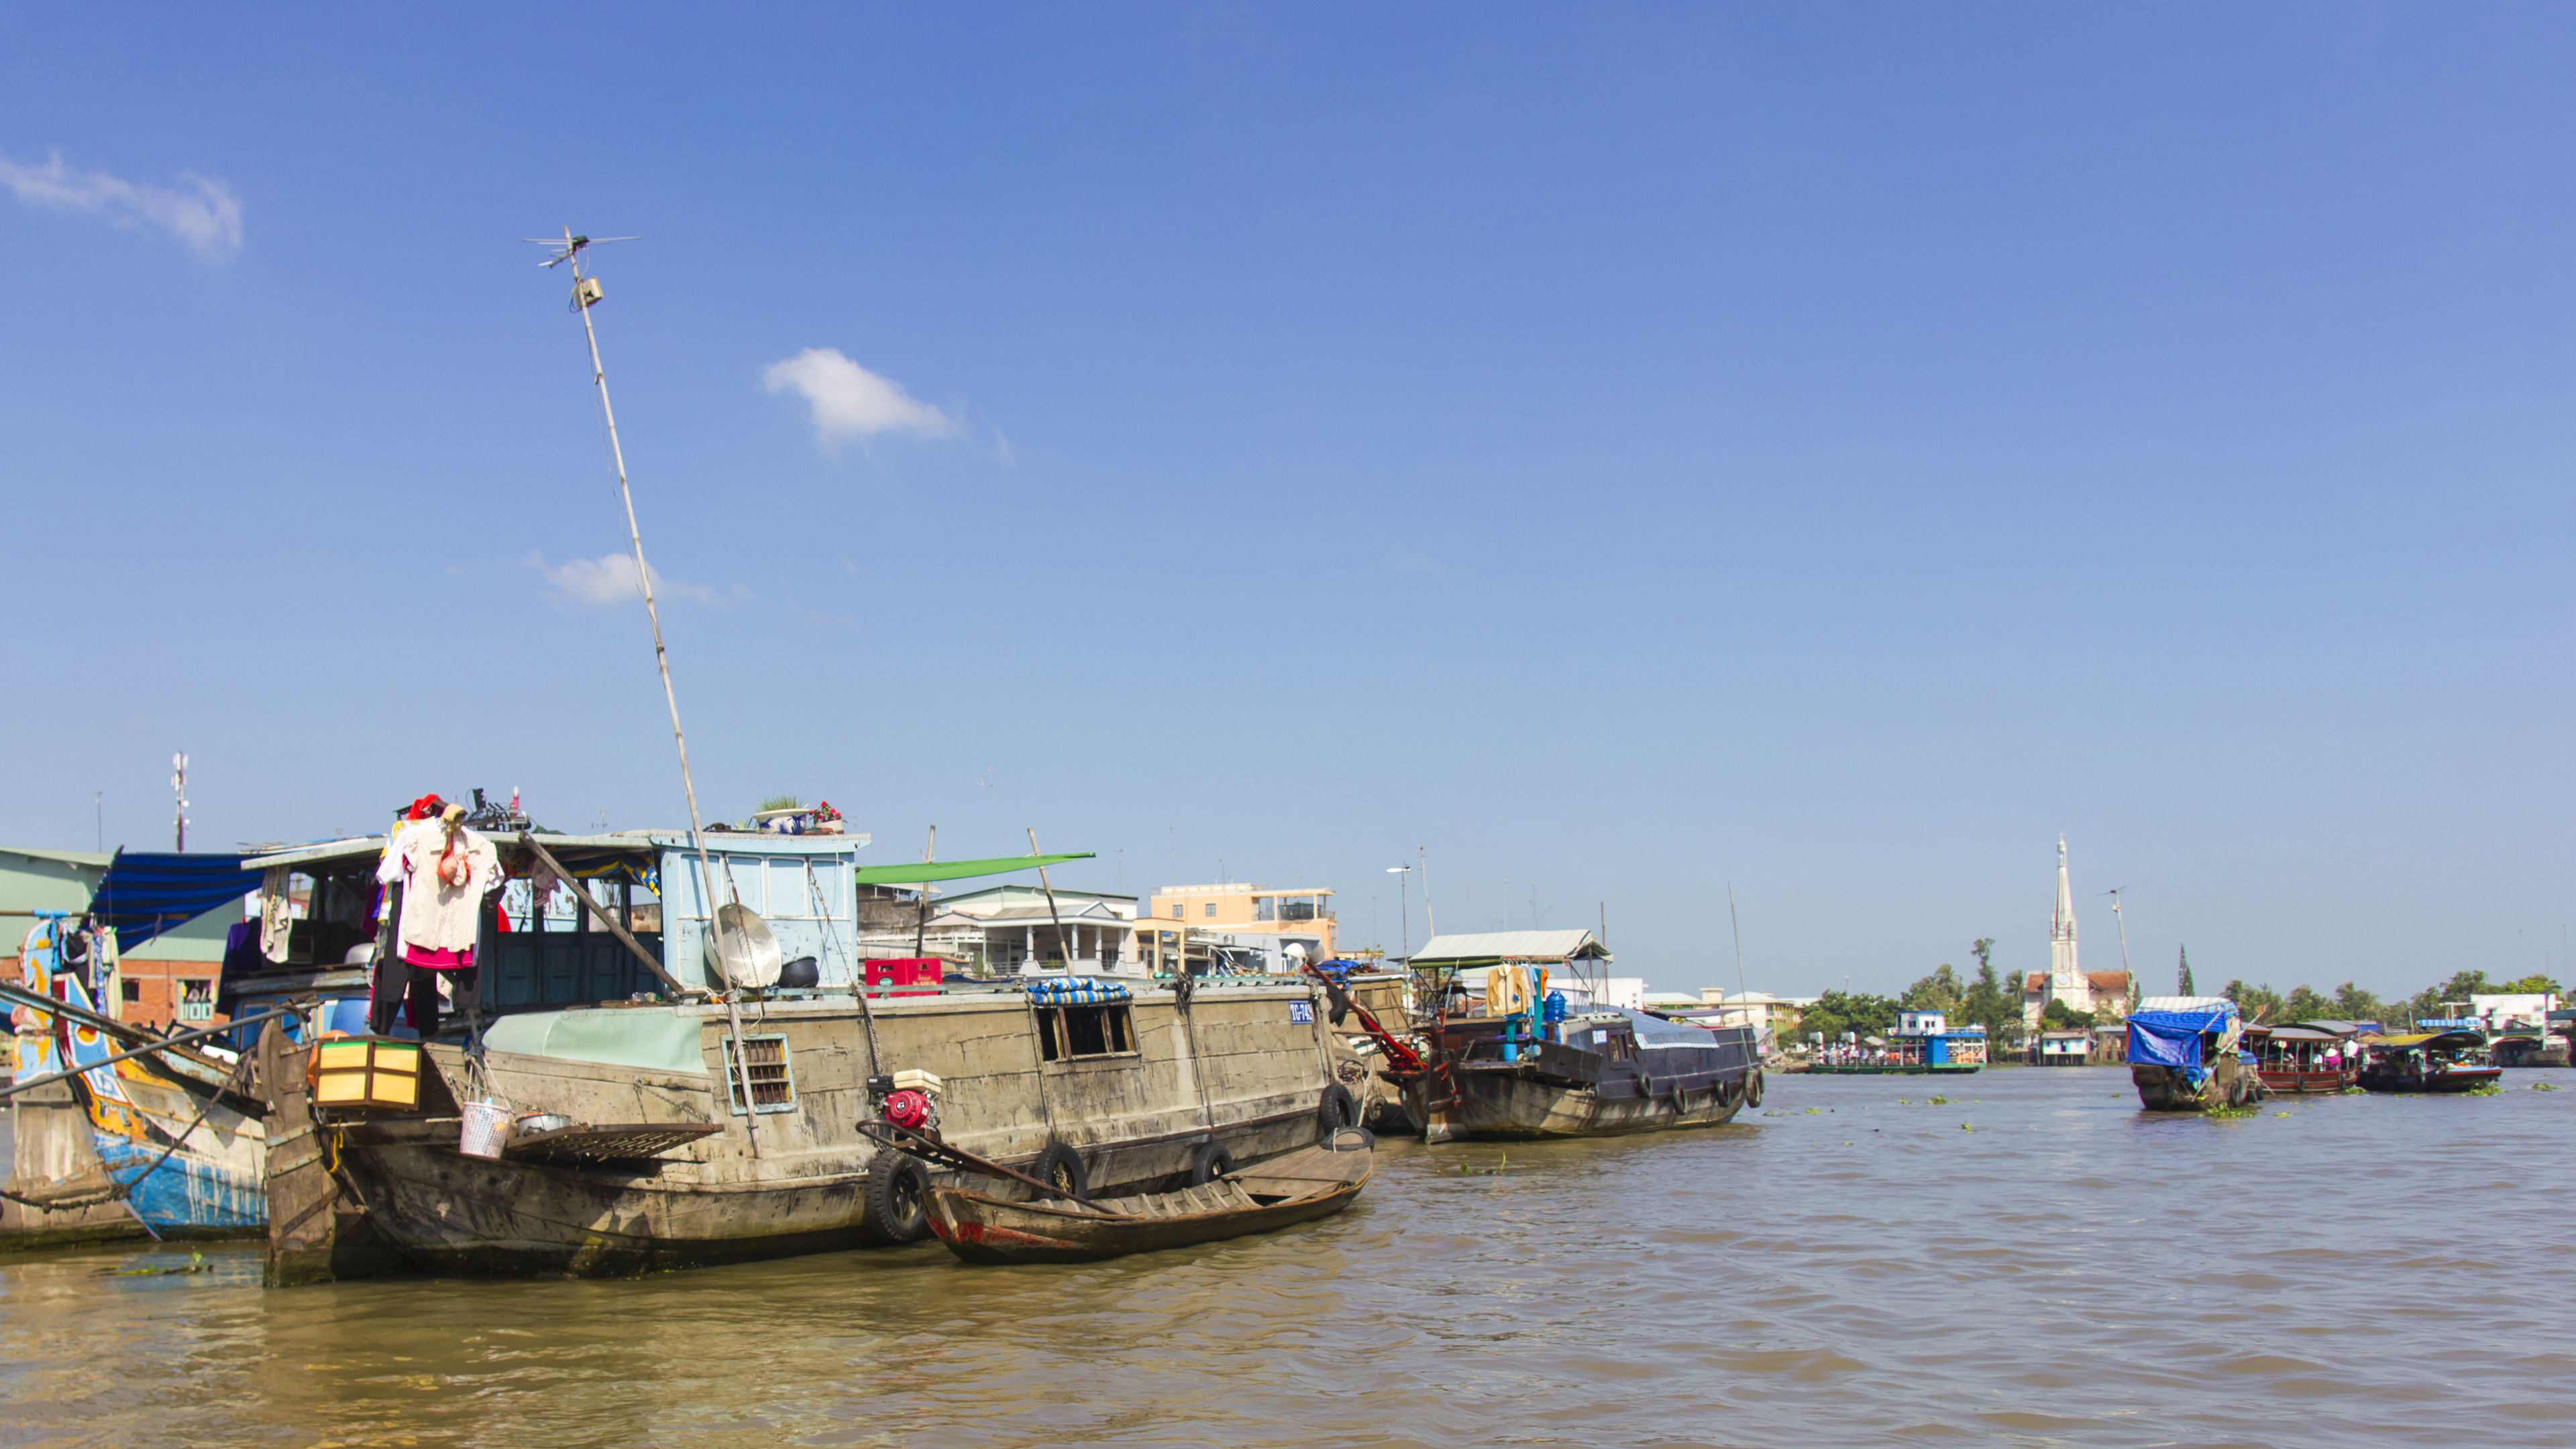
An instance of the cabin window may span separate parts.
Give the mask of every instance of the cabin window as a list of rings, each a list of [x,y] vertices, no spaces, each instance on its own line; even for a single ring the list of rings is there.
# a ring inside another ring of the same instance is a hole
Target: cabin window
[[[1049,1007],[1037,1012],[1041,1058],[1045,1061],[1129,1053],[1135,1050],[1130,1006],[1123,1004]]]
[[[742,1114],[743,1075],[748,1075],[754,1111],[764,1113],[790,1111],[794,1104],[792,1068],[786,1037],[780,1035],[742,1037],[742,1070],[737,1070],[733,1039],[725,1040],[726,1080],[733,1113]]]

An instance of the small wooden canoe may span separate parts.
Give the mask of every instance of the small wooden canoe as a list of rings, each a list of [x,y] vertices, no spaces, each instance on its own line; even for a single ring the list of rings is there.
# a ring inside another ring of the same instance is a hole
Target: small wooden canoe
[[[1070,1202],[1009,1201],[957,1187],[933,1186],[928,1194],[927,1215],[931,1229],[960,1259],[972,1263],[1026,1263],[1091,1261],[1227,1239],[1317,1219],[1339,1212],[1355,1198],[1370,1176],[1373,1154],[1364,1138],[1345,1129],[1340,1138],[1358,1141],[1338,1151],[1322,1145],[1283,1155],[1196,1187],[1101,1201],[1089,1208]]]

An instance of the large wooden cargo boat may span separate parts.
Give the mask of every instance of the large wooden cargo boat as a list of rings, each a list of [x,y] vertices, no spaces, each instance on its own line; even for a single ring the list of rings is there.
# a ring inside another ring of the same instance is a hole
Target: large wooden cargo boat
[[[514,876],[536,874],[539,900],[573,895],[579,924],[536,906],[509,932],[487,913],[472,1012],[429,1044],[415,1110],[316,1107],[301,1089],[300,1054],[275,1041],[264,1048],[280,1102],[271,1165],[272,1268],[278,1282],[414,1269],[480,1274],[617,1274],[906,1240],[921,1233],[918,1165],[868,1136],[898,1073],[928,1085],[946,1141],[1001,1164],[1100,1193],[1138,1193],[1200,1180],[1215,1157],[1249,1165],[1306,1146],[1357,1111],[1334,1069],[1349,1054],[1326,1028],[1315,987],[1305,980],[1031,976],[866,996],[852,943],[859,869],[846,839],[710,834],[715,891],[757,914],[812,986],[719,995],[704,952],[712,912],[685,836],[639,834],[495,841]],[[373,870],[380,842],[358,840],[253,862],[319,875]],[[877,869],[903,881],[1024,869],[1033,859]],[[507,1117],[514,1129],[467,1152],[468,1127]]]

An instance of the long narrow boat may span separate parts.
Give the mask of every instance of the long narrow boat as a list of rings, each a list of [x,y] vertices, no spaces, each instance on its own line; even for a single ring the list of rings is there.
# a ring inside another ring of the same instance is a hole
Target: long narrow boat
[[[1079,1203],[1015,1200],[955,1186],[934,1185],[927,1194],[930,1229],[962,1261],[983,1264],[1084,1262],[1212,1242],[1268,1231],[1337,1214],[1359,1194],[1371,1174],[1373,1155],[1364,1132],[1346,1127],[1325,1143],[1180,1190]]]
[[[2248,1025],[2244,1030],[2244,1049],[2254,1058],[2255,1069],[2267,1091],[2277,1095],[2339,1094],[2357,1084],[2361,1070],[2361,1052],[2348,1034],[2302,1023],[2276,1026]]]
[[[2484,1036],[2474,1031],[2456,1030],[2385,1036],[2377,1035],[2360,1038],[2368,1057],[2358,1082],[2367,1091],[2382,1093],[2462,1093],[2495,1084],[2502,1071],[2485,1060],[2487,1045]]]

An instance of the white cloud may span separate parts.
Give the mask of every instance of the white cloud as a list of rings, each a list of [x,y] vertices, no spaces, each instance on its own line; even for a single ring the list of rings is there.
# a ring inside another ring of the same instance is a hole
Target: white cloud
[[[225,182],[183,171],[173,187],[131,182],[103,172],[80,172],[69,167],[58,152],[50,152],[44,164],[24,163],[0,154],[0,181],[23,203],[37,207],[102,215],[119,227],[149,226],[165,231],[207,260],[224,261],[240,251],[242,243],[241,206],[237,196]]]
[[[941,410],[912,398],[899,384],[861,366],[834,348],[808,348],[791,358],[773,364],[764,371],[765,386],[774,393],[794,390],[809,403],[818,444],[828,451],[841,442],[881,433],[913,433],[927,438],[956,435],[959,426]]]
[[[597,606],[613,606],[639,599],[633,554],[614,551],[594,559],[573,559],[557,565],[548,565],[542,555],[529,555],[528,563],[539,571],[559,596],[576,603]],[[718,601],[716,591],[704,586],[670,582],[658,569],[651,570],[652,588],[657,599],[684,598],[710,603]]]

